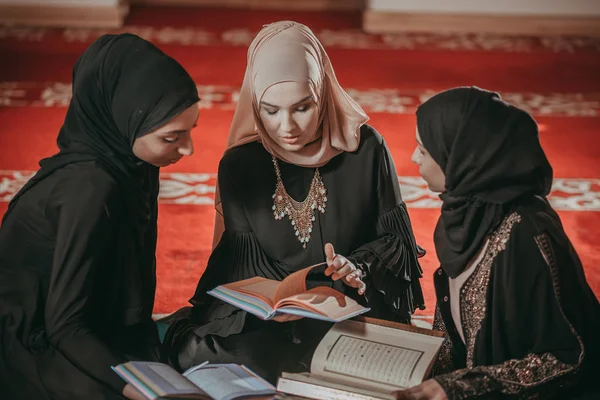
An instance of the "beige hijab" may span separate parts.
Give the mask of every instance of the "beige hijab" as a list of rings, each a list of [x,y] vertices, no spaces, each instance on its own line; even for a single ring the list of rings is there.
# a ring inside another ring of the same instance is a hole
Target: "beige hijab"
[[[339,84],[330,61],[323,47],[311,30],[304,25],[291,21],[281,21],[264,26],[248,48],[247,67],[237,107],[234,115],[227,142],[227,150],[254,141],[260,141],[268,152],[285,162],[304,167],[321,167],[338,154],[357,150],[360,140],[359,128],[369,119],[362,109],[343,89]],[[287,151],[275,143],[267,133],[260,117],[260,102],[267,89],[276,84],[290,81],[306,84],[319,110],[318,139],[298,151]],[[218,186],[215,201],[216,215],[213,243],[213,249],[220,240],[224,226]]]

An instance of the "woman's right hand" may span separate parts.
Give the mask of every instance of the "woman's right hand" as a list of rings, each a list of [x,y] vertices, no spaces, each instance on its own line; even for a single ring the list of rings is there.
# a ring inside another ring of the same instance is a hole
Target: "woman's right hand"
[[[363,281],[363,272],[359,269],[349,260],[345,257],[335,253],[334,246],[330,243],[326,243],[324,247],[326,258],[327,267],[323,273],[327,276],[331,276],[332,280],[336,281],[341,279],[348,286],[358,289],[358,294],[363,295],[366,290],[366,285]]]

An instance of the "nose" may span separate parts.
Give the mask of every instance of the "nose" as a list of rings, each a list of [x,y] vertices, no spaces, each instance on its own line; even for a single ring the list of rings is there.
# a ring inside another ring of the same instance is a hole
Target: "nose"
[[[419,165],[420,165],[420,156],[418,146],[413,152],[413,153],[411,157],[411,161],[416,164]]]
[[[285,112],[282,116],[281,128],[285,133],[289,133],[293,131],[295,127],[295,123],[292,117],[291,113]]]
[[[179,155],[180,154],[184,156],[191,156],[194,152],[193,139],[192,141],[191,135],[186,135],[186,137],[180,139],[180,145],[178,148]]]

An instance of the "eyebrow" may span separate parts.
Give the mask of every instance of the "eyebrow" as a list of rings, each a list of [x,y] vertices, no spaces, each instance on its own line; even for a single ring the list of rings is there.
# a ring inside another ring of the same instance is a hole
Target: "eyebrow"
[[[165,135],[180,134],[187,132],[184,130],[172,130],[174,131],[170,131],[164,132]]]
[[[179,130],[175,130],[164,132],[166,134],[180,134],[188,132],[188,130],[182,129],[177,129]],[[198,118],[192,127],[192,128],[197,127],[197,124]]]
[[[296,106],[312,98],[310,95],[306,97],[292,105],[293,106],[291,107]],[[261,101],[261,104],[267,106],[275,108],[279,108],[279,106],[273,105],[263,101]]]

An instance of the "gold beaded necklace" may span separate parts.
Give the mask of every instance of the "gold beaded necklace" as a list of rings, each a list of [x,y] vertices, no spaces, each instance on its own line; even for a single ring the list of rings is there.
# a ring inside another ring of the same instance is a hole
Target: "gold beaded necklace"
[[[316,218],[314,214],[315,209],[324,214],[327,200],[326,194],[327,192],[320,175],[319,168],[316,169],[308,194],[304,201],[300,202],[295,201],[287,192],[282,181],[281,175],[278,163],[276,158],[272,156],[277,179],[275,191],[272,197],[274,203],[272,208],[275,220],[281,220],[287,214],[298,240],[302,243],[304,249],[311,238],[313,223]]]

